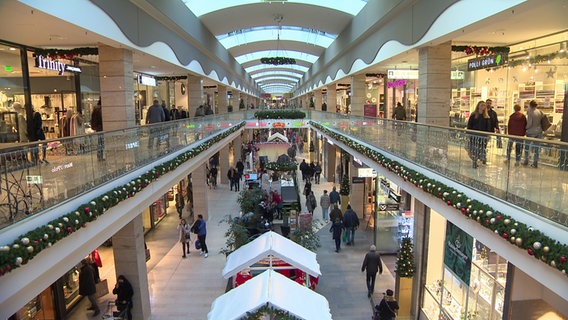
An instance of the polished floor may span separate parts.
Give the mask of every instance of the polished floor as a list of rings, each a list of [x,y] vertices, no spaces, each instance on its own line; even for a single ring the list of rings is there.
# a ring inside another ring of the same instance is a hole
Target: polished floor
[[[183,260],[180,245],[177,241],[176,227],[179,222],[174,206],[170,206],[167,217],[160,222],[155,229],[146,235],[146,241],[153,257],[147,262],[150,299],[152,312],[151,319],[206,319],[214,300],[225,292],[228,282],[221,277],[221,271],[225,263],[225,256],[219,252],[225,244],[224,233],[227,225],[218,223],[228,214],[238,216],[237,193],[229,190],[228,184],[220,184],[217,189],[208,191],[209,213],[207,224],[208,231],[207,242],[210,254],[208,258],[204,258],[193,248],[189,258]],[[373,238],[372,233],[361,228],[356,233],[355,246],[343,247],[340,253],[335,253],[335,246],[327,225],[322,222],[321,210],[318,206],[313,216],[321,228],[319,232],[321,246],[316,254],[322,273],[318,287],[316,291],[326,297],[329,302],[333,319],[368,320],[372,314],[372,307],[382,297],[382,293],[388,288],[394,289],[394,272],[395,256],[383,256],[385,267],[383,275],[377,278],[375,293],[371,299],[367,298],[364,273],[360,271],[362,260]],[[103,263],[100,277],[108,279],[110,290],[115,285],[115,279],[112,248],[100,247]],[[101,316],[91,317],[92,311],[87,311],[88,301],[84,299],[73,309],[68,320],[100,319]],[[333,183],[322,180],[322,184],[311,185],[318,200],[324,189],[331,190]],[[99,299],[102,316],[109,301],[114,300],[114,296],[110,294]]]

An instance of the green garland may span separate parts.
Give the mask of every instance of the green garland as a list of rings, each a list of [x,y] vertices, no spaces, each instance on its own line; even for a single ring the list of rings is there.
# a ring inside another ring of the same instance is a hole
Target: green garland
[[[402,240],[401,248],[397,255],[396,268],[395,272],[399,277],[412,278],[415,272],[415,267],[413,251],[412,241],[408,236]]]
[[[549,54],[543,55],[539,55],[531,56],[527,59],[523,58],[524,59],[510,60],[508,61],[507,66],[512,67],[516,67],[522,65],[529,64],[533,65],[545,62],[548,62],[549,60],[553,60],[557,58],[564,58],[564,59],[568,58],[568,54],[559,52],[554,52]]]
[[[82,48],[66,49],[43,49],[39,48],[34,50],[34,55],[41,55],[50,57],[55,59],[57,58],[72,59],[78,56],[98,55],[98,48],[94,47],[80,47]]]
[[[156,166],[137,178],[104,194],[98,196],[87,203],[81,205],[73,211],[63,215],[45,225],[21,235],[10,244],[0,246],[0,277],[13,270],[26,264],[42,251],[75,232],[87,227],[88,223],[95,220],[109,209],[122,201],[135,196],[139,192],[161,176],[176,169],[183,163],[193,158],[244,126],[244,122],[239,124],[190,150],[179,155],[173,159]]]
[[[270,162],[265,164],[265,169],[268,170],[282,172],[294,171],[297,169],[297,165],[294,163],[290,163],[292,162],[286,163]]]
[[[490,230],[511,244],[525,250],[530,255],[565,274],[568,267],[567,259],[568,255],[568,245],[564,244],[521,222],[517,221],[510,216],[498,211],[479,201],[472,199],[452,188],[419,172],[407,168],[395,161],[389,159],[377,151],[354,141],[349,137],[337,134],[317,123],[310,121],[309,123],[314,127],[367,157],[408,182],[438,198],[461,212],[464,216],[477,222],[482,226]]]
[[[259,111],[255,112],[254,116],[258,119],[303,119],[307,116],[304,112],[296,110],[261,110],[263,111]]]
[[[279,320],[302,320],[286,311],[275,308],[268,303],[267,303],[261,307],[255,311],[250,311],[244,316],[239,319],[242,320],[259,320],[264,319],[264,315],[271,315],[270,319]]]
[[[471,55],[474,54],[479,56],[490,55],[496,53],[504,53],[508,54],[510,52],[510,48],[508,47],[498,47],[476,46],[461,46],[453,45],[451,48],[452,51],[457,52],[463,52],[467,54],[467,55]]]
[[[188,78],[187,76],[156,76],[158,77],[154,77],[156,81],[175,81],[184,80]]]

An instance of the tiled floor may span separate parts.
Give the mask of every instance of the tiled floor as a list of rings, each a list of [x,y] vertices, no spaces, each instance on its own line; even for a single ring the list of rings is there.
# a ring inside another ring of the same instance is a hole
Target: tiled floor
[[[227,281],[220,276],[225,263],[225,256],[219,253],[224,244],[224,233],[226,226],[218,223],[226,214],[237,215],[239,210],[236,203],[237,193],[230,191],[228,185],[219,185],[217,189],[208,192],[209,212],[207,242],[210,254],[208,258],[201,257],[193,247],[190,258],[182,259],[180,245],[176,241],[177,237],[176,226],[179,221],[172,205],[170,214],[151,232],[146,235],[146,241],[153,257],[147,262],[152,319],[206,319],[214,300],[225,292]],[[373,300],[368,300],[365,284],[365,274],[360,272],[362,260],[372,241],[372,232],[356,231],[356,246],[343,247],[340,253],[335,253],[333,241],[329,232],[329,225],[320,224],[322,228],[319,233],[321,246],[317,253],[317,257],[322,273],[317,292],[326,297],[330,304],[333,319],[368,320],[372,313],[372,301],[379,301],[382,292],[389,288],[394,289],[394,279],[393,275],[395,256],[383,256],[386,267],[382,276],[378,277]],[[100,276],[108,279],[110,289],[114,286],[115,280],[112,253],[112,248],[100,248],[104,266]],[[100,317],[90,317],[91,312],[86,311],[88,301],[81,301],[68,318],[74,320],[95,319]],[[317,199],[323,193],[323,189],[331,190],[332,183],[325,182],[322,178],[322,184],[312,184]],[[98,299],[103,313],[109,301],[115,299],[112,294]],[[314,214],[314,219],[322,220],[321,210],[318,206]]]

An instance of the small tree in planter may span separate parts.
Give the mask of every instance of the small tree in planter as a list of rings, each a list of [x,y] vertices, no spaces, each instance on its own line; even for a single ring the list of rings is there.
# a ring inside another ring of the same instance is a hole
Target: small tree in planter
[[[229,226],[225,234],[226,241],[225,246],[219,251],[227,256],[234,251],[249,242],[249,236],[248,231],[246,227],[238,217],[233,218],[229,215],[228,215],[218,223],[227,223]]]
[[[412,299],[412,292],[413,280],[412,278],[416,272],[414,260],[412,240],[408,237],[407,237],[402,240],[401,248],[397,254],[396,269],[396,291],[398,296],[399,306],[399,316],[410,316],[411,303]]]
[[[310,109],[315,109],[315,103],[313,97],[310,97],[309,106]]]
[[[342,212],[345,212],[348,204],[349,204],[350,186],[349,176],[345,174],[346,175],[343,175],[341,180],[339,194],[340,192],[341,198],[341,208]]]
[[[241,98],[239,104],[239,110],[244,110],[245,108],[244,100]]]

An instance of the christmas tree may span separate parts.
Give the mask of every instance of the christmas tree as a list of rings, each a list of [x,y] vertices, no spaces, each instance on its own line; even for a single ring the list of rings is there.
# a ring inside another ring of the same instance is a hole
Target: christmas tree
[[[412,243],[410,238],[407,237],[402,240],[401,248],[397,255],[396,272],[399,277],[412,278],[415,272],[415,269]]]
[[[348,175],[343,175],[340,186],[340,191],[338,192],[342,195],[349,195],[350,193],[350,188],[349,179]]]

